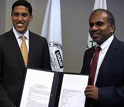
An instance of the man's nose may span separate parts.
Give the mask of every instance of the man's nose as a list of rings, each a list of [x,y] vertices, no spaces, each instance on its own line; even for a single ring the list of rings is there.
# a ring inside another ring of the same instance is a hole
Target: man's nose
[[[19,15],[18,18],[18,20],[22,20],[23,19],[21,15]]]
[[[98,30],[97,26],[93,25],[95,26],[90,27],[89,32],[92,32],[93,33],[97,31]]]
[[[96,31],[98,29],[96,25],[92,26],[91,29],[92,31]]]

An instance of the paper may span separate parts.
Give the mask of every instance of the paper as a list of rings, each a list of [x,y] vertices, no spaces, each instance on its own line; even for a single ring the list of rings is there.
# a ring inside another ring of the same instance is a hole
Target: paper
[[[23,91],[20,107],[48,107],[50,98],[51,88],[52,90],[52,84],[54,75],[55,74],[51,72],[41,71],[30,69],[28,69],[27,72],[26,78]]]
[[[59,105],[58,107],[84,107],[85,102],[85,98],[84,91],[87,85],[88,81],[88,76],[78,75],[64,74],[62,85],[60,96]]]

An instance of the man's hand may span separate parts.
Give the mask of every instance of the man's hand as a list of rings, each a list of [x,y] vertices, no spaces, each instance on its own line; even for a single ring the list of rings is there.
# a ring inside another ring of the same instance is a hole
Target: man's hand
[[[88,85],[85,90],[85,92],[84,92],[87,98],[90,98],[98,101],[98,88],[97,87],[92,85]]]

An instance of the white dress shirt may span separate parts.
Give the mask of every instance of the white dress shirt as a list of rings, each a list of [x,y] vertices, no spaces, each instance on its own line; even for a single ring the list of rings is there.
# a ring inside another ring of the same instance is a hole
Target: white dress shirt
[[[12,29],[14,33],[18,43],[19,47],[21,47],[22,40],[21,37],[23,35],[26,37],[26,45],[29,53],[29,30],[27,30],[25,34],[20,34],[22,33],[17,32],[13,26],[13,29]]]
[[[110,45],[112,42],[114,38],[113,34],[111,37],[110,37],[104,42],[100,45],[101,49],[100,53],[99,51],[99,56],[97,65],[96,72],[94,80],[94,84],[95,86],[98,75],[99,71],[101,65],[108,50]]]

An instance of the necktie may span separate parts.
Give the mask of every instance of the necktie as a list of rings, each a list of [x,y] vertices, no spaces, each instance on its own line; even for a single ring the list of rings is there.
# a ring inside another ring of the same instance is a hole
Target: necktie
[[[22,40],[21,49],[22,54],[25,65],[27,68],[28,60],[28,53],[26,43],[25,39],[26,41],[26,37],[25,36],[21,36]]]
[[[94,80],[96,71],[98,58],[100,50],[101,50],[100,46],[98,46],[95,51],[95,54],[92,60],[91,67],[90,66],[90,71],[91,85],[95,84],[94,83]]]

